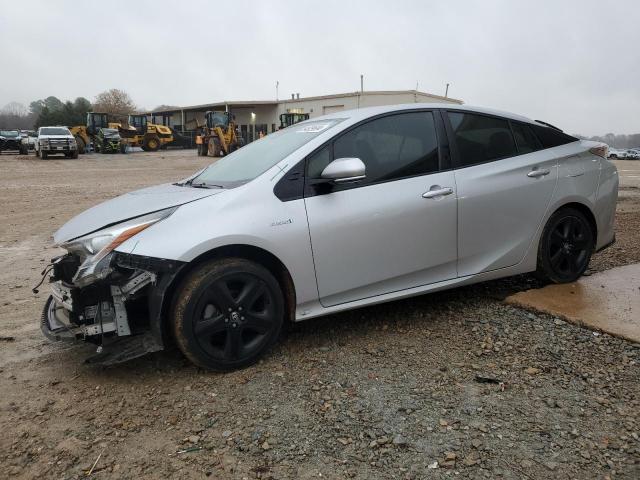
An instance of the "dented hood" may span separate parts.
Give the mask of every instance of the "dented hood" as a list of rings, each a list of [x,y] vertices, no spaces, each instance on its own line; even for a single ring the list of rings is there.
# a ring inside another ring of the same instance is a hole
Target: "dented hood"
[[[73,218],[61,227],[54,235],[54,243],[60,244],[118,223],[143,215],[164,209],[185,204],[206,197],[218,194],[224,191],[223,189],[205,189],[179,186],[171,184],[164,184],[131,192],[94,206]]]

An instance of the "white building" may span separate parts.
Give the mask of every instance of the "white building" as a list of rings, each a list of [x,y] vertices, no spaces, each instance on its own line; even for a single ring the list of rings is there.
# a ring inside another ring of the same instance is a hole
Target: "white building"
[[[259,132],[270,133],[276,131],[280,125],[280,115],[284,113],[308,113],[311,118],[338,111],[374,106],[410,103],[444,103],[463,104],[461,100],[444,97],[414,90],[404,91],[363,91],[339,94],[300,98],[299,94],[292,94],[289,99],[265,101],[225,101],[207,104],[172,108],[151,113],[156,123],[162,123],[180,131],[193,131],[204,124],[204,115],[206,111],[228,111],[232,114],[241,133],[247,143],[258,137]]]

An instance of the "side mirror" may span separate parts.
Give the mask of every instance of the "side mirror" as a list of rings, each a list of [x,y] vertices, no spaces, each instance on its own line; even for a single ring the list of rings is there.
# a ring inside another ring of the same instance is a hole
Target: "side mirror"
[[[364,179],[366,176],[366,168],[364,163],[358,158],[340,158],[331,162],[322,172],[319,181],[316,183],[336,183],[336,184],[354,181]]]

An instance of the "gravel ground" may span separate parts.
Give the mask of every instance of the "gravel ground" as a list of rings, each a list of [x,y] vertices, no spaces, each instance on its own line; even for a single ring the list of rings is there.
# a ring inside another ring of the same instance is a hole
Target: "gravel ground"
[[[640,478],[640,346],[507,305],[500,300],[511,292],[540,285],[530,276],[520,276],[298,323],[262,362],[246,370],[223,375],[204,372],[190,365],[176,351],[162,352],[105,370],[80,363],[92,351],[85,345],[50,344],[41,337],[36,325],[46,293],[30,294],[44,263],[57,252],[48,245],[50,234],[66,219],[99,201],[141,186],[177,179],[205,162],[192,152],[172,152],[106,157],[87,155],[79,160],[40,161],[32,157],[2,155],[0,163],[0,349],[0,478],[81,478],[91,470],[95,478],[448,478],[453,475],[465,478]],[[593,258],[592,272],[639,261],[640,197],[631,189],[622,191],[618,211],[617,244]]]

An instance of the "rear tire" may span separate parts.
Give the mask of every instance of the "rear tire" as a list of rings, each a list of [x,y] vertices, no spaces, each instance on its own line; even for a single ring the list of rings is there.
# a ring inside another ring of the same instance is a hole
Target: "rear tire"
[[[227,371],[244,368],[256,362],[278,340],[284,320],[284,297],[278,282],[271,273],[259,264],[239,258],[210,260],[191,272],[182,283],[175,295],[172,308],[173,330],[179,348],[187,358],[200,367],[216,371]]]
[[[573,208],[567,207],[555,212],[548,220],[541,237],[538,250],[538,263],[537,274],[545,280],[555,283],[568,283],[576,281],[584,272],[587,268],[595,246],[595,234],[590,223],[583,213]]]

